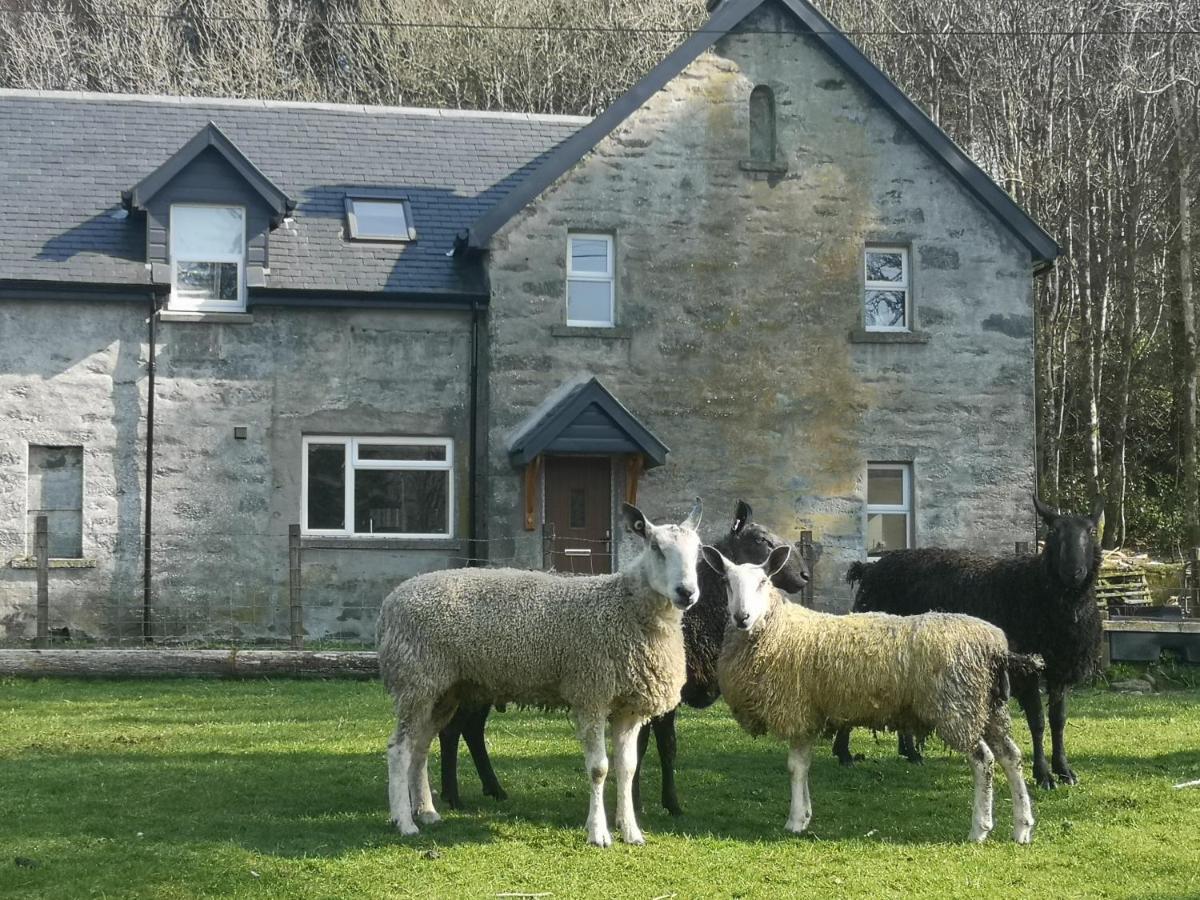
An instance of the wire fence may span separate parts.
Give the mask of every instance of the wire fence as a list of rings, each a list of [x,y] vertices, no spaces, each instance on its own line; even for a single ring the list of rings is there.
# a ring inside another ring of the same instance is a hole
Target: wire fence
[[[400,581],[424,572],[472,566],[536,569],[579,576],[615,571],[618,552],[613,540],[556,537],[553,529],[484,540],[418,540],[384,536],[372,538],[301,534],[299,525],[273,530],[208,531],[203,529],[156,531],[151,547],[149,593],[146,589],[144,543],[141,532],[85,527],[81,558],[51,558],[44,517],[39,517],[30,532],[0,531],[0,552],[8,556],[8,567],[0,572],[0,608],[8,608],[6,647],[135,647],[240,648],[371,649],[383,599]]]

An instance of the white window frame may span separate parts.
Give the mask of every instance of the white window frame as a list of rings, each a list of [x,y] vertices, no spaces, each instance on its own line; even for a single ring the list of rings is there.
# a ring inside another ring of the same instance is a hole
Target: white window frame
[[[246,308],[246,271],[248,212],[245,206],[236,204],[200,203],[179,203],[170,205],[169,233],[171,276],[171,290],[168,305],[171,310],[244,312]],[[175,249],[176,233],[174,212],[178,208],[196,208],[241,209],[243,229],[240,254],[217,254],[203,262],[235,262],[238,266],[238,296],[236,301],[213,300],[194,302],[181,299],[177,292],[178,277],[177,260]]]
[[[877,244],[867,244],[864,249],[863,262],[864,288],[862,298],[864,327],[866,331],[877,332],[911,332],[913,324],[913,309],[911,283],[911,267],[909,248],[901,245]],[[905,298],[905,324],[894,326],[866,325],[866,312],[867,292],[874,291],[903,291]],[[868,278],[867,259],[869,253],[897,253],[901,255],[903,277],[901,282],[891,282],[875,281]]]
[[[347,237],[350,241],[373,243],[406,243],[418,239],[412,216],[411,206],[407,197],[388,195],[347,194],[344,200],[347,223]],[[360,231],[355,203],[367,203],[394,204],[400,207],[404,219],[405,231],[389,234],[369,234]]]
[[[894,504],[876,504],[864,503],[865,510],[863,524],[864,544],[868,533],[869,521],[871,514],[905,514],[906,546],[911,549],[914,545],[913,510],[913,467],[911,463],[905,462],[895,463],[869,462],[867,466],[867,481],[864,487],[864,499],[869,496],[869,480],[872,472],[886,471],[891,472],[900,471],[902,475],[902,503],[898,505]],[[872,552],[869,546],[865,548],[869,558],[878,558],[881,554]]]
[[[615,242],[612,234],[572,232],[568,235],[567,254],[567,279],[565,299],[566,307],[566,325],[573,327],[615,328]],[[570,315],[570,284],[571,280],[607,283],[609,287],[609,315],[607,321],[574,319]],[[589,272],[575,273],[572,268],[572,245],[576,239],[605,241],[607,250],[607,269],[605,273]]]
[[[455,534],[455,491],[454,442],[451,438],[368,436],[358,437],[342,435],[305,435],[302,440],[301,503],[301,535],[351,538],[367,540],[408,539],[449,539]],[[354,509],[355,471],[368,469],[385,470],[447,471],[447,531],[439,533],[362,533],[354,531]],[[344,529],[309,529],[308,503],[309,447],[313,444],[342,444],[344,448]],[[446,461],[426,460],[359,460],[359,447],[371,445],[426,445],[443,446],[446,450]]]

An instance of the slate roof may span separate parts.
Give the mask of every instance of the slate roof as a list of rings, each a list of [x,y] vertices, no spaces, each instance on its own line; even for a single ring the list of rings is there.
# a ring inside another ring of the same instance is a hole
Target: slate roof
[[[529,175],[498,203],[490,207],[470,226],[468,243],[471,248],[486,249],[492,236],[513,216],[571,168],[645,102],[723,36],[737,31],[740,24],[766,2],[775,3],[794,16],[801,29],[812,34],[832,57],[870,93],[889,109],[977,200],[1003,223],[1029,248],[1036,273],[1050,267],[1061,252],[1056,242],[888,77],[865,57],[857,47],[807,0],[726,0],[710,6],[711,18],[614,103],[529,171]]]
[[[477,265],[450,256],[457,235],[514,187],[535,163],[589,120],[575,117],[277,102],[0,90],[0,181],[4,214],[0,216],[0,278],[136,285],[150,284],[144,260],[144,219],[124,212],[121,196],[213,122],[262,173],[297,202],[291,218],[270,234],[271,288],[432,294],[480,291]],[[419,240],[407,245],[345,242],[344,194],[355,188],[401,190],[409,199]]]

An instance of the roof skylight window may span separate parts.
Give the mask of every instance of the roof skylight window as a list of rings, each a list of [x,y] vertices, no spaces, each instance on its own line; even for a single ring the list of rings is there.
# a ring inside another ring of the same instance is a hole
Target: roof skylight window
[[[346,196],[347,235],[351,240],[366,241],[410,241],[416,239],[416,231],[412,224],[411,211],[408,201],[402,198],[382,198]]]

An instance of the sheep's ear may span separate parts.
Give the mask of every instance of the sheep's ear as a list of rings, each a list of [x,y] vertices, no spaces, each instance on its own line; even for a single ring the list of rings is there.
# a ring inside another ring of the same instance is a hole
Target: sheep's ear
[[[701,545],[701,554],[706,564],[716,572],[721,575],[725,575],[725,569],[726,561],[722,554],[714,547],[707,545]]]
[[[1051,507],[1048,506],[1041,501],[1035,493],[1033,497],[1034,506],[1038,514],[1048,526],[1053,526],[1055,522],[1059,517],[1059,513]]]
[[[698,529],[702,516],[702,501],[700,497],[697,497],[693,506],[688,516],[682,524],[682,527],[690,529],[694,531]]]
[[[787,563],[791,553],[791,545],[784,544],[771,551],[763,567],[768,577],[772,577],[778,573]]]
[[[1094,527],[1098,527],[1104,514],[1105,507],[1104,498],[1098,497],[1094,502],[1090,519]]]
[[[734,519],[730,530],[732,534],[739,534],[752,517],[752,510],[750,505],[743,500],[739,499],[737,505]]]
[[[622,503],[622,514],[627,528],[637,534],[648,539],[648,525],[650,524],[642,512],[635,506],[626,502]]]

